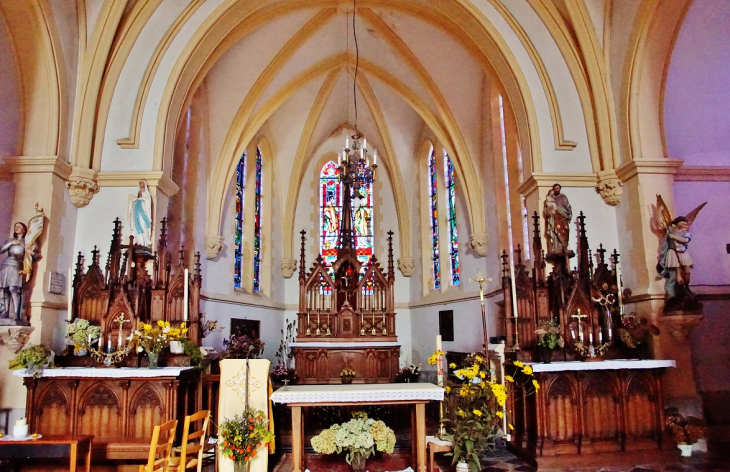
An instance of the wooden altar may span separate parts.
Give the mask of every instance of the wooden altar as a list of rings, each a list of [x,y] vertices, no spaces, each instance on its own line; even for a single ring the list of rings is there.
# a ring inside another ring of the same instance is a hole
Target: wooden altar
[[[299,383],[308,384],[340,383],[340,371],[348,367],[356,372],[355,383],[390,383],[398,373],[400,346],[397,342],[393,291],[395,276],[392,241],[393,231],[388,232],[388,248],[387,271],[383,269],[374,254],[365,264],[359,260],[355,240],[351,199],[362,175],[362,169],[353,169],[354,161],[342,161],[342,215],[340,219],[336,261],[329,268],[320,254],[308,272],[306,268],[305,254],[306,232],[301,230],[301,253],[299,267],[299,304],[296,343],[292,344],[292,353],[295,360]]]

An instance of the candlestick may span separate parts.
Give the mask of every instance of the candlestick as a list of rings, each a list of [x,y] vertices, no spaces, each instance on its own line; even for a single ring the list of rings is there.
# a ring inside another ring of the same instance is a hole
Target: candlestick
[[[189,270],[185,267],[184,274],[184,321],[186,322],[188,321],[189,301]]]
[[[383,316],[382,324],[383,326],[382,334],[383,336],[387,336],[386,318],[385,311],[385,309],[382,314]]]
[[[68,269],[67,290],[67,318],[70,323],[73,319],[73,288],[72,273],[72,269],[70,268]]]
[[[327,316],[327,328],[325,336],[331,336],[332,334],[330,328],[330,314],[328,311]]]
[[[365,336],[364,323],[364,309],[361,309],[361,325],[360,336]]]
[[[373,309],[371,305],[371,334],[372,336],[376,336],[375,324],[375,320],[374,307]]]
[[[311,324],[310,319],[310,313],[311,312],[307,311],[307,327],[305,335],[307,336],[311,336],[311,332],[310,328]]]
[[[320,315],[321,311],[322,310],[318,309],[317,314],[317,323],[316,336],[321,336],[321,332],[320,327],[321,326],[320,319]]]

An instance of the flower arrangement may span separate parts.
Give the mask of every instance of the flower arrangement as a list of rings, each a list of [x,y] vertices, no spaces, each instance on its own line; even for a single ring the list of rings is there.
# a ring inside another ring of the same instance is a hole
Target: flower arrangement
[[[340,373],[340,377],[354,377],[356,376],[356,372],[353,370],[348,368],[344,368]]]
[[[143,350],[148,353],[158,354],[167,347],[171,341],[180,341],[187,333],[187,329],[185,323],[181,323],[179,327],[174,327],[168,322],[159,320],[155,325],[142,323],[138,327],[128,338],[135,347],[137,352],[141,353]]]
[[[219,442],[221,454],[235,462],[248,462],[256,456],[258,449],[273,440],[274,436],[269,427],[269,422],[263,411],[257,410],[249,405],[246,405],[241,414],[237,414],[231,419],[224,419],[219,428]]]
[[[25,368],[28,374],[32,375],[35,378],[40,377],[43,367],[47,365],[52,365],[55,356],[53,352],[42,345],[37,345],[23,349],[16,354],[15,359],[9,362],[9,369],[18,369]]]
[[[185,337],[182,342],[184,354],[190,357],[190,362],[191,366],[199,366],[203,358],[202,354],[201,349],[190,340]]]
[[[677,444],[686,444],[690,445],[695,443],[700,439],[704,437],[706,433],[706,424],[703,420],[690,416],[685,417],[680,414],[676,408],[668,408],[665,412],[665,426],[670,433]]]
[[[419,380],[421,373],[421,367],[414,364],[410,364],[410,366],[404,367],[401,370],[396,376],[394,380],[397,383],[405,383],[416,382]]]
[[[649,323],[647,317],[637,318],[634,313],[622,317],[622,327],[618,329],[619,337],[626,346],[630,348],[636,348],[645,343],[650,336],[657,336],[661,333],[658,327]]]
[[[265,343],[264,343],[259,339],[254,339],[247,335],[232,335],[230,341],[224,340],[224,352],[222,353],[221,358],[240,359],[258,359],[263,352]]]
[[[204,312],[201,316],[200,322],[201,330],[201,336],[204,338],[216,331],[223,331],[223,327],[218,328],[217,320],[206,320],[207,313]]]
[[[539,328],[535,332],[537,336],[537,343],[538,345],[551,350],[564,347],[564,340],[560,334],[559,326],[556,320],[551,319],[549,320],[542,320]]]
[[[453,443],[453,463],[467,462],[471,471],[480,471],[480,454],[492,445],[498,436],[499,428],[504,418],[504,409],[508,396],[506,385],[491,381],[490,360],[479,354],[473,354],[466,357],[459,368],[454,364],[449,365],[454,370],[453,377],[445,388],[446,396],[444,404],[447,408],[447,438]],[[532,377],[532,368],[519,361],[513,361],[514,374],[505,376],[506,382],[514,382],[523,387],[529,395],[541,387]]]
[[[393,452],[396,440],[394,432],[382,421],[369,418],[365,412],[357,411],[352,413],[352,419],[342,424],[336,424],[326,429],[311,439],[311,445],[316,452],[326,454],[340,453],[347,450],[346,459],[348,464],[366,459],[375,452],[375,450],[389,454]]]
[[[69,323],[66,327],[66,336],[73,341],[75,349],[88,349],[100,336],[100,327],[90,324],[88,320],[76,318],[73,323]]]

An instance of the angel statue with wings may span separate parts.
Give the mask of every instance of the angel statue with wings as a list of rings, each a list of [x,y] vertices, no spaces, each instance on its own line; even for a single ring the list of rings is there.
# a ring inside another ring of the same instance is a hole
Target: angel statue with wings
[[[687,310],[699,309],[702,305],[697,301],[690,289],[691,269],[693,265],[688,249],[691,239],[690,228],[700,210],[705,206],[707,202],[703,203],[686,215],[673,218],[661,196],[657,194],[657,211],[659,215],[660,228],[664,232],[665,238],[661,248],[657,270],[660,276],[666,279],[665,290],[667,301],[664,312],[682,309]]]
[[[44,211],[35,204],[36,215],[26,224],[19,222],[14,223],[13,236],[0,247],[0,253],[7,252],[7,256],[0,267],[0,287],[2,298],[2,306],[0,306],[0,324],[18,324],[23,323],[22,308],[23,285],[30,280],[32,273],[32,266],[33,260],[40,258],[39,239],[43,232],[45,217]]]

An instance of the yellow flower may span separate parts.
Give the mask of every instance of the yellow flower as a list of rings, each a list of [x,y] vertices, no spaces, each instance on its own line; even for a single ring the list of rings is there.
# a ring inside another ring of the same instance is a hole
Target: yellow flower
[[[428,360],[429,365],[435,365],[437,362],[437,356],[435,353],[434,355],[429,357]]]
[[[473,410],[474,415],[478,416],[476,417],[480,417],[482,416],[482,412],[480,410],[476,409]]]
[[[462,386],[459,393],[461,396],[465,396],[469,395],[470,391],[470,389],[467,385],[463,385],[465,386]]]
[[[505,379],[510,382],[514,382],[514,378],[512,376],[506,375],[505,374]]]
[[[483,380],[484,378],[485,380],[486,376],[485,372],[480,372],[479,375]]]
[[[522,367],[525,365],[520,361],[517,360],[512,363],[517,367]]]
[[[451,387],[447,386],[444,387],[446,393],[449,394],[451,391]]]
[[[524,374],[530,375],[534,372],[533,371],[531,367],[532,366],[526,365],[522,368]]]
[[[514,430],[514,426],[510,424],[508,424],[508,426],[510,430]]]
[[[180,329],[185,329],[186,325],[185,326],[185,322],[184,322],[180,324]]]
[[[504,417],[504,413],[500,411],[498,411],[494,414],[500,418],[503,418]]]
[[[475,356],[475,361],[479,363],[483,361],[483,358],[479,356]]]
[[[539,390],[540,387],[538,382],[537,380],[533,380],[532,382],[536,390]]]
[[[449,368],[454,369],[456,368],[456,364],[454,363],[450,363],[449,366]]]
[[[473,370],[469,369],[465,371],[465,374],[466,378],[470,380],[474,378],[476,374]]]
[[[165,326],[165,322],[161,321],[163,320],[159,320],[158,319],[157,324],[159,327],[164,328]]]
[[[458,409],[457,411],[457,415],[460,416],[464,417],[466,415],[464,411],[462,409]]]

